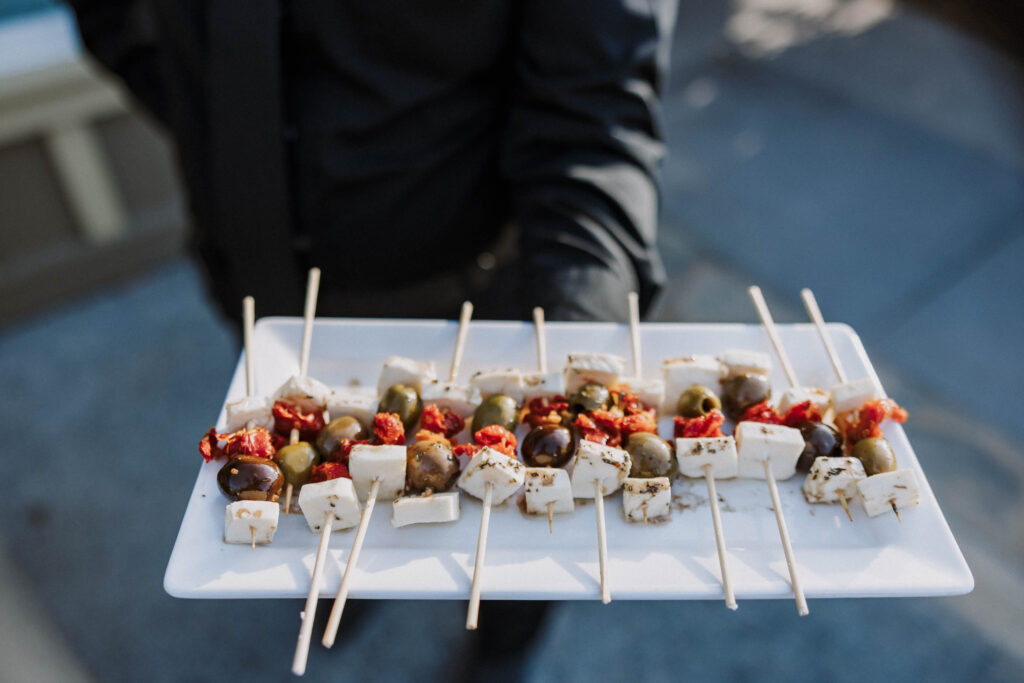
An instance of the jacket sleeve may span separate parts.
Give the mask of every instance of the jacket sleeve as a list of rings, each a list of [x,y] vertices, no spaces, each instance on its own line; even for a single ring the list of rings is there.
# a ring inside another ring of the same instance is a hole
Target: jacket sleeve
[[[625,320],[627,291],[639,291],[642,311],[648,307],[665,279],[657,249],[658,169],[664,153],[659,100],[667,72],[669,42],[677,0],[523,0],[514,36],[515,82],[502,152],[502,169],[510,188],[514,213],[521,231],[523,305],[542,305],[552,319]]]
[[[156,9],[146,0],[65,0],[75,13],[80,35],[86,48],[99,63],[119,77],[139,102],[164,125],[168,124],[167,97],[159,61],[158,24]]]

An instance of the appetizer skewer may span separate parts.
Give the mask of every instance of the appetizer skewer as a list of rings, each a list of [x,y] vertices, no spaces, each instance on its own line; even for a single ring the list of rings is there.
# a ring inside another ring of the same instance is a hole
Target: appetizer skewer
[[[770,456],[765,456],[762,461],[764,477],[768,484],[778,528],[790,576],[791,586],[800,616],[806,616],[809,611],[800,582],[795,559],[780,499]],[[772,318],[759,287],[753,285],[748,290],[766,332],[775,348],[791,386],[798,387],[795,375],[782,347]],[[803,449],[803,441],[801,436],[797,458]],[[795,473],[796,458],[793,462],[793,472]]]
[[[628,477],[623,484],[623,511],[628,521],[639,521],[646,525],[650,519],[667,520],[671,513],[671,488],[669,468],[673,460],[670,446],[655,433],[645,432],[636,432],[627,439],[624,445],[631,458],[631,469]],[[642,370],[642,350],[638,296],[636,292],[630,292],[627,297],[634,383],[646,386]],[[658,405],[663,402],[660,396],[654,403]],[[653,424],[656,433],[657,422],[655,417]]]
[[[527,514],[539,514],[543,509],[546,513],[549,527],[549,533],[553,533],[553,514],[573,512],[575,507],[568,473],[564,468],[578,450],[578,436],[563,425],[536,425],[524,438],[521,448],[522,458],[529,466],[526,471],[526,490],[524,495]],[[534,307],[533,314],[537,351],[538,371],[536,378],[547,377],[546,338],[544,308]],[[557,390],[561,389],[552,381],[534,383],[548,385],[547,390],[555,392],[549,397],[557,400],[563,398]],[[535,394],[530,400],[538,398]]]
[[[900,522],[899,506],[912,507],[919,503],[919,489],[913,469],[897,469],[896,457],[891,447],[876,428],[864,429],[857,425],[847,433],[858,438],[848,438],[848,445],[851,455],[863,464],[863,469],[867,476],[858,478],[856,486],[866,513],[872,518],[890,508]],[[802,301],[821,338],[839,383],[832,391],[837,420],[847,422],[840,414],[849,412],[855,413],[854,422],[859,423],[860,413],[871,405],[871,421],[893,418],[900,422],[906,421],[906,412],[888,401],[870,377],[850,382],[826,327],[825,322],[812,291],[805,287],[801,292]],[[876,408],[880,403],[889,403],[880,410]]]
[[[300,350],[299,377],[303,379],[307,379],[308,366],[312,335],[312,330],[315,314],[320,278],[320,270],[316,268],[311,268],[308,275],[306,295],[304,309],[304,320],[302,338]],[[290,513],[291,503],[294,487],[294,481],[286,482],[284,509],[286,515]],[[292,427],[289,438],[289,445],[295,446],[299,443],[300,429]]]
[[[820,464],[816,459],[811,463],[810,472],[804,486],[805,496],[808,502],[839,502],[849,520],[854,521],[849,506],[849,498],[856,494],[856,478],[864,475],[856,463],[847,462],[842,458],[829,458]],[[759,288],[752,287],[750,293],[760,316],[765,330],[778,357],[790,384],[790,388],[784,396],[789,396],[791,401],[809,396],[816,390],[801,387],[763,296]],[[761,428],[776,432],[780,441],[787,438],[794,442],[794,449],[798,445],[798,430],[792,427],[774,426]],[[795,469],[803,456],[803,448],[794,463]],[[747,429],[759,429],[752,424],[744,425]],[[803,442],[803,437],[800,433],[799,442]],[[835,475],[828,474],[835,469]],[[808,398],[812,405],[813,399]]]

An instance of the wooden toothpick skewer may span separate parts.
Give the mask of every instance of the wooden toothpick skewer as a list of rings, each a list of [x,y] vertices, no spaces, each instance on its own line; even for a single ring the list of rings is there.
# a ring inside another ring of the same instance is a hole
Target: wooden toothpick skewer
[[[300,359],[300,376],[307,376],[312,334],[312,330],[315,314],[320,278],[320,269],[311,267],[308,277],[304,313],[304,323]]]
[[[851,513],[849,507],[848,500],[846,496],[844,491],[840,489],[841,490],[837,490],[837,496],[848,518],[851,523],[853,521]]]
[[[777,331],[775,325],[760,288],[756,286],[751,286],[748,291],[762,323],[763,328],[767,334],[776,352],[790,385],[795,388],[799,386],[796,376]]]
[[[804,287],[801,291],[801,298],[809,316],[815,325],[825,347],[829,360],[832,365],[839,383],[844,384],[849,380],[826,326],[824,319],[812,290]],[[840,490],[840,499],[849,518],[850,512],[845,497]],[[898,509],[894,502],[891,502],[891,506],[898,520],[901,521]]]
[[[607,604],[612,601],[609,584],[607,577],[607,551],[606,530],[602,484],[599,479],[594,479],[594,495],[598,538],[600,582],[602,603]]]
[[[252,351],[252,340],[255,314],[254,305],[254,298],[251,296],[246,296],[243,300],[243,340],[246,362],[246,395],[251,398],[254,394],[254,363]]]
[[[712,473],[713,469],[710,462],[703,466],[706,484],[708,489],[712,518],[716,539],[717,550],[722,578],[723,591],[726,605],[731,611],[738,608],[728,569],[726,554],[726,548],[720,514],[719,503],[714,478]]]
[[[799,580],[795,559],[790,540],[787,526],[785,521],[774,475],[771,469],[770,461],[766,458],[763,462],[766,479],[768,483],[780,536],[784,551],[791,581],[791,586],[796,602],[799,616],[805,616],[810,612]]]
[[[456,382],[466,337],[473,312],[473,304],[469,301],[465,301],[462,305],[455,348],[453,355],[449,376],[449,382]]]
[[[815,325],[826,349],[827,354],[840,384],[847,383],[847,377],[840,359],[826,327],[825,322],[813,293],[809,288],[803,288],[801,292],[801,298],[810,318]]]
[[[798,613],[803,616],[809,613],[806,601],[799,580],[794,556],[780,500],[774,475],[771,469],[770,458],[763,461],[766,480],[768,484],[779,531],[789,571],[793,593],[797,603]],[[748,291],[760,318],[762,325],[774,348],[790,384],[794,388],[799,386],[797,379],[780,339],[760,288],[752,285]]]
[[[482,511],[476,551],[469,603],[467,614],[466,629],[475,631],[478,625],[481,588],[481,582],[483,574],[490,514],[493,495],[493,483],[487,482],[485,488],[485,492],[482,504]]]
[[[312,630],[318,598],[323,568],[333,524],[334,517],[332,511],[326,511],[311,579],[310,588],[306,601],[292,667],[293,674],[300,676],[305,672]]]
[[[549,524],[549,534],[553,534],[553,507],[554,501],[547,502],[547,517]]]
[[[255,550],[256,544],[255,527],[251,525],[250,524],[251,540],[251,547],[254,551]]]
[[[335,641],[341,618],[348,597],[352,570],[356,567],[368,526],[379,491],[380,485],[380,479],[374,479],[369,490],[361,515],[359,524],[340,584],[339,589],[333,604],[322,641],[323,645],[328,648],[332,647]]]
[[[544,309],[536,306],[533,310],[533,318],[535,326],[535,332],[538,360],[538,368],[541,373],[547,373],[547,362],[545,322]]]
[[[639,379],[642,375],[642,357],[638,295],[636,292],[630,292],[627,297],[629,312],[630,335],[631,341],[633,365],[633,376]]]

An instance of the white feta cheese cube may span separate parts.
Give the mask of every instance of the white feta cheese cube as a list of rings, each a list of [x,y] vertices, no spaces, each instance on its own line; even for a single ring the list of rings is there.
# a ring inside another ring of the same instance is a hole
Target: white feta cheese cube
[[[267,501],[258,501],[240,500],[226,505],[224,536],[224,542],[232,544],[270,544],[278,525],[279,515],[279,504]]]
[[[737,424],[734,432],[738,455],[738,476],[742,478],[765,479],[763,461],[769,460],[773,475],[776,480],[783,480],[793,476],[796,472],[796,464],[805,447],[805,443],[800,431],[794,428],[757,422],[745,421]]]
[[[422,387],[421,397],[424,405],[435,404],[439,407],[447,408],[464,419],[472,416],[479,401],[472,393],[467,386],[435,380],[425,383]]]
[[[704,466],[710,463],[713,478],[718,479],[736,478],[738,469],[738,458],[735,440],[731,435],[722,437],[676,438],[676,458],[679,465],[679,472],[684,476],[692,478],[704,478]]]
[[[858,481],[865,478],[866,474],[860,460],[852,457],[817,457],[813,463],[802,487],[805,499],[810,503],[833,503],[840,502],[838,492],[842,491],[847,500],[852,500],[858,494]]]
[[[248,396],[226,405],[226,431],[233,432],[245,428],[252,422],[254,426],[259,426],[269,429],[273,428],[274,422],[272,411],[272,403],[267,397]]]
[[[635,522],[658,522],[667,520],[670,516],[671,488],[669,477],[656,477],[654,478],[627,478],[623,485],[623,511],[628,521]]]
[[[660,379],[653,379],[637,378],[625,378],[620,380],[620,385],[625,385],[631,393],[635,393],[645,407],[659,409],[662,405],[665,394],[665,383]]]
[[[866,401],[884,398],[884,393],[871,376],[861,379],[834,386],[831,391],[833,408],[837,414],[859,409]]]
[[[574,509],[574,504],[572,490],[568,473],[564,469],[548,467],[527,468],[525,475],[525,501],[527,513],[547,515],[549,502],[553,513],[571,513]]]
[[[585,384],[593,382],[608,386],[618,383],[620,377],[625,371],[625,360],[617,355],[591,352],[571,352],[568,356],[565,372],[565,388],[567,392],[572,393]]]
[[[666,359],[662,365],[662,374],[664,385],[664,399],[661,411],[673,416],[676,412],[676,404],[681,394],[692,386],[703,386],[718,394],[720,393],[720,382],[726,371],[725,366],[715,357],[708,355],[696,355],[686,358]]]
[[[417,391],[421,391],[423,384],[437,378],[434,362],[420,362],[409,358],[397,356],[391,356],[384,362],[378,382],[377,391],[379,395],[383,395],[391,385],[400,384],[413,387]]]
[[[869,517],[874,517],[891,511],[894,503],[898,509],[912,508],[919,504],[920,491],[914,471],[910,469],[902,469],[866,477],[858,481],[858,488],[865,511]]]
[[[550,397],[558,395],[565,396],[565,376],[563,372],[551,372],[545,373],[537,372],[523,373],[523,393],[524,403],[539,397]]]
[[[481,399],[493,394],[501,394],[509,396],[521,404],[523,400],[524,385],[523,380],[523,375],[518,369],[511,368],[499,370],[484,370],[474,373],[469,380],[469,386],[470,390],[479,394]]]
[[[396,528],[413,524],[432,523],[444,523],[456,521],[460,518],[459,492],[448,492],[417,496],[404,496],[396,499],[393,504],[393,510],[392,525]]]
[[[632,463],[631,458],[625,450],[581,439],[571,478],[572,493],[575,498],[591,499],[595,497],[594,481],[599,479],[603,495],[609,495],[618,489],[629,475]]]
[[[300,508],[311,532],[320,533],[328,512],[333,513],[332,531],[336,531],[351,528],[359,523],[361,508],[351,479],[341,477],[321,482],[304,484],[300,489],[298,499]]]
[[[794,406],[809,401],[824,415],[829,409],[831,402],[831,394],[819,388],[809,387],[790,387],[784,391],[778,403],[779,412],[785,414]]]
[[[484,447],[473,456],[459,478],[458,486],[468,493],[483,500],[488,482],[493,486],[492,504],[497,505],[509,498],[524,484],[526,467],[516,459],[489,447]]]
[[[332,392],[330,388],[325,384],[317,380],[310,377],[292,376],[275,392],[274,399],[277,400],[293,396],[306,396],[311,398],[322,405],[326,404]]]
[[[379,403],[379,399],[372,387],[360,387],[341,387],[334,390],[327,402],[327,410],[332,418],[347,416],[353,417],[368,430],[372,429],[374,419]]]
[[[378,500],[392,500],[402,495],[405,486],[406,464],[407,460],[406,447],[401,445],[372,445],[358,444],[353,447],[350,453],[348,468],[358,497],[365,502],[374,480],[380,480]]]
[[[725,365],[727,376],[742,374],[770,374],[772,366],[770,354],[764,352],[742,349],[732,349],[724,351],[720,358],[721,362]]]

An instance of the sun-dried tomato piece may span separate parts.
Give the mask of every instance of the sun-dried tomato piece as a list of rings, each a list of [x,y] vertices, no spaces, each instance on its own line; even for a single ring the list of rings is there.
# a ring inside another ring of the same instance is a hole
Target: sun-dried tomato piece
[[[657,424],[656,411],[653,409],[646,409],[631,414],[627,413],[620,422],[621,443],[626,444],[632,434],[641,432],[652,433],[657,433]]]
[[[272,409],[275,431],[287,437],[294,428],[299,430],[301,440],[313,442],[325,425],[323,407],[311,398],[300,396],[292,396],[275,402]]]
[[[346,439],[348,438],[339,441],[336,449],[325,458],[326,462],[331,462],[343,464],[347,466],[352,449],[355,445],[366,444],[370,444],[369,440]]]
[[[609,437],[608,433],[599,428],[592,418],[583,412],[577,416],[574,425],[579,431],[581,439],[603,444],[607,444]]]
[[[474,437],[476,444],[482,447],[489,447],[512,457],[516,457],[517,440],[514,434],[500,425],[490,425],[475,432]]]
[[[908,417],[907,411],[899,406],[890,398],[867,401],[857,410],[837,417],[836,424],[848,444],[853,444],[864,438],[883,436],[879,425],[888,418],[900,423],[904,423]]]
[[[783,420],[768,401],[753,405],[746,409],[736,422],[741,422],[748,421],[779,425],[783,424]]]
[[[545,424],[560,424],[562,420],[562,413],[568,410],[568,403],[564,397],[560,395],[549,397],[537,397],[529,401],[524,409],[521,421],[526,423],[535,428]]]
[[[599,409],[591,411],[589,415],[598,428],[607,434],[609,438],[604,442],[608,445],[618,447],[622,444],[623,438],[621,433],[622,415],[616,411]]]
[[[421,429],[440,434],[449,439],[462,431],[466,427],[463,418],[446,407],[440,407],[435,404],[429,404],[423,410],[421,418]],[[417,440],[421,440],[417,435]]]
[[[812,401],[806,401],[790,407],[783,419],[783,424],[790,427],[795,427],[808,422],[822,422],[823,417],[819,408]]]
[[[217,433],[213,427],[199,442],[199,452],[208,463],[213,458],[223,456],[232,457],[236,455],[250,455],[266,458],[271,458],[277,453],[273,435],[263,427],[256,427],[252,429],[244,429],[231,433]]]
[[[405,445],[405,433],[403,424],[400,417],[397,413],[382,413],[375,414],[373,430],[376,437],[374,443],[384,445]]]
[[[464,444],[456,447],[453,450],[454,455],[459,456],[465,455],[471,459],[482,447],[474,444]]]
[[[620,408],[625,415],[634,415],[649,410],[639,398],[637,395],[626,390],[622,390],[613,395],[615,405]]]
[[[352,478],[347,468],[344,464],[337,462],[324,462],[313,467],[310,477],[310,483],[317,483],[338,478]]]
[[[693,418],[687,418],[680,416],[674,417],[674,437],[679,438],[704,438],[725,436],[720,428],[726,419],[720,410],[713,410],[706,415]]]

